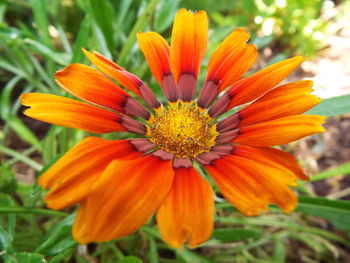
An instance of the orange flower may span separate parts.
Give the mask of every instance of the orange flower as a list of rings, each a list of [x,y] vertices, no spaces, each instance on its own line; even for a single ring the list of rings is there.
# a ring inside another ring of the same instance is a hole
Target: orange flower
[[[320,116],[300,115],[321,101],[311,94],[312,81],[301,81],[275,87],[303,61],[303,57],[297,56],[275,64],[247,77],[242,77],[254,62],[257,55],[256,46],[247,43],[250,35],[242,29],[235,29],[213,53],[209,60],[206,77],[198,98],[194,100],[200,67],[206,51],[208,32],[207,14],[203,11],[195,13],[182,9],[177,13],[173,28],[171,46],[156,32],[138,33],[138,41],[153,74],[165,94],[168,104],[160,103],[150,88],[138,78],[98,53],[84,52],[97,69],[80,64],[73,64],[56,73],[57,84],[84,102],[52,95],[29,93],[22,95],[22,103],[30,108],[25,111],[26,115],[45,122],[95,133],[128,132],[139,134],[145,138],[111,141],[89,136],[70,150],[39,178],[38,183],[45,189],[50,189],[46,197],[47,205],[53,209],[60,209],[76,204],[80,204],[73,228],[73,235],[77,241],[84,244],[94,241],[103,242],[129,235],[140,227],[155,213],[162,238],[172,247],[182,247],[186,241],[191,248],[200,245],[210,237],[213,229],[214,205],[214,193],[209,183],[194,167],[194,162],[203,166],[208,172],[226,199],[244,214],[253,216],[267,210],[270,203],[277,204],[286,214],[295,208],[297,200],[289,186],[296,186],[296,179],[309,180],[292,155],[269,146],[284,144],[324,130],[321,126],[325,119]],[[227,117],[220,119],[221,115],[234,107],[248,102],[252,103]],[[134,93],[145,101],[148,107],[143,106],[123,89]],[[120,87],[109,78],[116,80],[124,89]],[[215,100],[221,92],[220,98]]]

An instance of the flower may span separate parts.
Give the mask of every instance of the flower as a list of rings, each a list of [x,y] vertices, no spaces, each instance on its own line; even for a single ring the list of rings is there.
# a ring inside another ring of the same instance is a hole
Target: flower
[[[182,247],[186,241],[191,248],[200,245],[210,237],[213,229],[214,205],[214,193],[209,183],[197,170],[200,166],[206,170],[226,199],[245,215],[253,216],[267,210],[270,203],[277,204],[286,214],[296,207],[296,197],[289,186],[297,186],[296,179],[309,180],[292,155],[271,147],[297,140],[305,136],[325,131],[321,125],[325,120],[322,116],[300,115],[321,101],[311,94],[312,81],[298,81],[275,87],[304,61],[302,57],[298,56],[276,63],[248,77],[242,77],[255,61],[257,54],[256,46],[247,43],[250,35],[241,28],[234,30],[219,46],[210,57],[205,80],[198,99],[194,100],[200,67],[206,51],[208,35],[208,24],[206,12],[202,11],[195,13],[182,9],[176,15],[173,28],[171,47],[159,34],[152,32],[137,34],[139,45],[155,78],[161,87],[167,100],[167,104],[159,102],[150,88],[137,77],[97,52],[91,53],[83,49],[85,54],[98,70],[82,64],[73,64],[55,74],[57,83],[68,92],[84,102],[48,94],[27,93],[22,96],[22,104],[31,107],[24,112],[27,116],[49,123],[83,130],[94,133],[127,132],[139,134],[144,138],[110,141],[95,137],[87,137],[65,154],[38,179],[38,183],[45,189],[49,188],[46,198],[47,205],[53,209],[60,209],[80,203],[73,227],[73,236],[80,243],[108,241],[131,234],[141,226],[155,213],[162,238],[172,247]],[[115,80],[126,89],[143,99],[147,107],[141,104],[111,79]],[[251,102],[227,117],[219,119],[221,115],[234,107]]]

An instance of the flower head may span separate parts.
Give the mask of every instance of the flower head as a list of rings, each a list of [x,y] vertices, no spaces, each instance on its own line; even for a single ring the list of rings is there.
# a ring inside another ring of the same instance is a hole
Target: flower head
[[[324,130],[321,125],[324,121],[324,117],[312,115],[300,115],[321,101],[311,94],[312,81],[299,81],[275,87],[302,62],[303,58],[299,56],[279,62],[247,77],[242,77],[254,62],[257,55],[256,46],[247,43],[250,34],[240,28],[233,31],[219,46],[210,57],[205,80],[197,99],[195,97],[200,66],[206,51],[208,35],[208,25],[206,13],[202,11],[195,13],[182,9],[176,14],[170,47],[164,38],[154,32],[138,33],[138,42],[155,78],[163,90],[168,103],[160,103],[148,85],[133,74],[96,52],[83,51],[97,69],[80,64],[73,64],[56,73],[57,84],[82,101],[46,94],[27,93],[22,96],[22,103],[30,108],[25,111],[26,115],[46,122],[96,133],[125,132],[140,134],[144,138],[110,141],[95,137],[88,137],[71,149],[41,176],[37,182],[45,189],[50,188],[45,200],[51,209],[60,209],[76,204],[80,204],[73,228],[73,235],[78,242],[106,241],[129,235],[140,227],[155,213],[162,237],[172,247],[182,247],[186,241],[192,247],[202,244],[210,237],[213,228],[214,206],[214,193],[209,183],[194,167],[194,163],[201,165],[210,175],[226,199],[245,215],[257,215],[267,210],[270,203],[276,204],[285,212],[291,212],[296,206],[296,198],[289,186],[295,186],[297,179],[308,180],[293,156],[270,146],[287,143]],[[220,116],[233,108],[242,104],[246,106],[224,118]],[[128,93],[134,93],[146,103],[146,108]],[[122,88],[110,79],[119,83]]]

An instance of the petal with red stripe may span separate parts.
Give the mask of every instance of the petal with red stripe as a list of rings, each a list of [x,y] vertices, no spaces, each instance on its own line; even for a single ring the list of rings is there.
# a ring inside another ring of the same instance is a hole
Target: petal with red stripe
[[[206,51],[208,38],[208,21],[206,13],[203,11],[193,13],[184,9],[182,9],[177,12],[173,27],[170,52],[170,63],[172,72],[175,80],[178,85],[178,92],[179,98],[185,101],[189,101],[192,100],[195,94],[197,81],[201,63]]]
[[[242,109],[238,113],[240,117],[239,127],[255,124],[280,118],[288,116],[302,114],[322,101],[314,95],[310,95],[309,82],[305,81],[305,89],[298,87],[297,90],[293,88],[296,84],[292,83],[278,87],[268,93],[256,101]]]
[[[216,117],[227,111],[235,106],[247,103],[254,100],[258,98],[270,90],[274,87],[284,79],[294,70],[301,64],[304,58],[300,56],[297,56],[292,58],[276,63],[263,69],[258,72],[251,75],[247,77],[243,78],[231,86],[228,90],[214,105],[210,110],[209,114]]]
[[[133,74],[125,70],[121,67],[97,52],[91,53],[84,49],[83,50],[84,53],[88,58],[101,72],[114,79],[119,83],[125,88],[131,91],[142,98],[150,107],[154,108],[158,108],[160,105],[156,98],[155,94],[151,90],[145,83]]]
[[[175,81],[172,75],[170,65],[170,48],[166,40],[162,36],[155,32],[151,32],[143,33],[139,32],[137,35],[138,42],[141,49],[143,53],[154,76],[162,88],[165,95],[168,100],[173,102],[177,100],[177,90],[176,86]]]
[[[249,38],[249,34],[245,30],[238,28],[229,35],[219,46],[214,52],[210,58],[207,69],[207,74],[205,82],[198,99],[199,106],[206,108],[214,100],[219,93],[242,77],[255,61],[257,56],[257,48],[253,45],[247,45],[246,43]]]
[[[59,71],[55,75],[56,79],[59,85],[68,92],[81,99],[99,106],[118,111],[118,112],[134,116],[139,116],[147,120],[149,119],[150,115],[149,111],[147,110],[126,92],[110,79],[96,70],[86,65],[75,63],[77,64],[72,64],[64,69]]]
[[[89,132],[98,133],[121,132],[129,131],[141,134],[145,134],[146,130],[145,126],[141,123],[137,121],[110,111],[71,99],[55,95],[34,93],[26,93],[21,96],[22,104],[31,108],[24,110],[24,114],[32,118],[53,124],[71,128],[81,129]]]

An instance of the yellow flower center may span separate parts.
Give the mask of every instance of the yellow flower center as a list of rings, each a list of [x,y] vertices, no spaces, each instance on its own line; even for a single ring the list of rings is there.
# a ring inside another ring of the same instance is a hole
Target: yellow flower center
[[[202,109],[197,106],[196,102],[193,101],[189,102],[178,101],[176,102],[170,102],[166,108],[162,106],[156,110],[156,115],[150,122],[150,128],[148,132],[151,141],[161,149],[174,154],[176,157],[194,159],[201,153],[210,151],[211,147],[215,145],[215,140],[218,133],[213,119]]]

